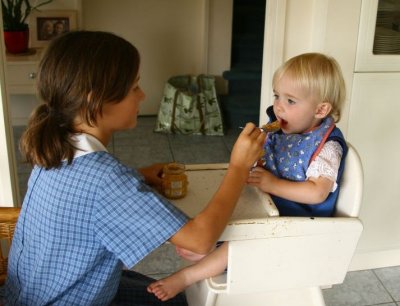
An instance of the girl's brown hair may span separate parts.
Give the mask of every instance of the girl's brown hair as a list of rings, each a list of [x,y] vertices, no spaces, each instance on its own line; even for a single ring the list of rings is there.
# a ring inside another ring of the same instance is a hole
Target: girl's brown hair
[[[340,67],[335,59],[326,55],[319,53],[306,53],[294,57],[285,62],[275,73],[273,79],[273,88],[276,84],[286,73],[296,82],[298,87],[306,89],[311,94],[315,95],[323,102],[327,102],[332,105],[332,109],[329,115],[337,122],[340,120],[341,112],[345,99],[346,92],[344,79]]]
[[[46,51],[39,65],[38,80],[37,86],[39,96],[43,103],[36,108],[30,118],[27,128],[20,141],[20,148],[27,161],[33,165],[38,165],[47,169],[59,167],[65,158],[71,164],[75,150],[70,141],[70,134],[78,132],[74,128],[74,120],[78,116],[91,126],[95,126],[97,116],[102,114],[102,108],[105,103],[118,103],[127,95],[138,74],[140,58],[138,51],[133,45],[124,39],[113,34],[105,32],[85,31],[77,31],[67,33],[52,41]]]

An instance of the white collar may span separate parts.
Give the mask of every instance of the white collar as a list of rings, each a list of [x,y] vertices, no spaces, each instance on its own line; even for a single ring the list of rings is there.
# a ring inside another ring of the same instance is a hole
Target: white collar
[[[94,152],[101,151],[107,151],[106,147],[96,138],[93,136],[89,134],[84,133],[81,133],[77,134],[73,134],[71,137],[74,146],[77,148],[75,152],[74,157],[75,158]]]

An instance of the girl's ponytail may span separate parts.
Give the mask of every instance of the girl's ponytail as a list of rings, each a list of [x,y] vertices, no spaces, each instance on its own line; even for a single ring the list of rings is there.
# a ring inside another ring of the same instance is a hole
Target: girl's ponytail
[[[61,161],[65,159],[71,162],[73,157],[74,151],[73,147],[69,142],[69,136],[70,128],[68,128],[66,124],[63,124],[62,116],[55,110],[48,106],[48,104],[40,104],[35,110],[31,116],[26,130],[22,136],[20,143],[20,150],[30,164],[42,166],[47,169],[58,167],[61,165]]]

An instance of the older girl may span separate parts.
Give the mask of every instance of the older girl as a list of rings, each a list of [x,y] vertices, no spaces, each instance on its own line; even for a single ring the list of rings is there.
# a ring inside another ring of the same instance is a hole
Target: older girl
[[[34,166],[16,229],[9,258],[6,294],[7,305],[108,305],[114,300],[114,304],[145,305],[156,305],[155,297],[147,293],[146,287],[137,287],[146,278],[135,275],[133,281],[120,283],[123,266],[132,267],[153,250],[168,240],[177,246],[196,252],[204,253],[210,250],[226,225],[248,176],[249,170],[260,152],[265,138],[253,124],[247,124],[234,147],[227,173],[219,189],[208,205],[198,216],[190,219],[147,185],[160,183],[159,173],[162,167],[158,165],[136,171],[123,165],[107,151],[106,147],[114,132],[135,127],[140,104],[146,97],[140,86],[139,55],[137,49],[124,39],[106,32],[77,31],[68,33],[52,41],[40,63],[38,82],[38,92],[43,103],[35,110],[21,141],[21,148],[28,161]]]

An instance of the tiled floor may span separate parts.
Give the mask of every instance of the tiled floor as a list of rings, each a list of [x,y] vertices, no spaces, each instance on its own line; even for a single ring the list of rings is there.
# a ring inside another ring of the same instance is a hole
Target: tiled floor
[[[116,133],[108,149],[124,163],[132,167],[141,167],[157,162],[166,162],[177,161],[185,163],[211,163],[228,162],[231,149],[240,130],[228,131],[225,137],[172,135],[153,133],[155,117],[140,117],[137,128],[131,131]],[[400,306],[400,266],[363,271],[349,272],[343,284],[337,285],[323,291],[327,306],[365,306],[369,305],[392,306]],[[136,266],[135,270],[156,278],[169,274],[179,268],[179,261],[171,245],[166,244],[152,253]],[[21,195],[25,194],[27,181],[30,171],[30,166],[22,164],[19,152],[17,153],[18,171]],[[24,128],[24,126],[13,127],[16,144]]]

